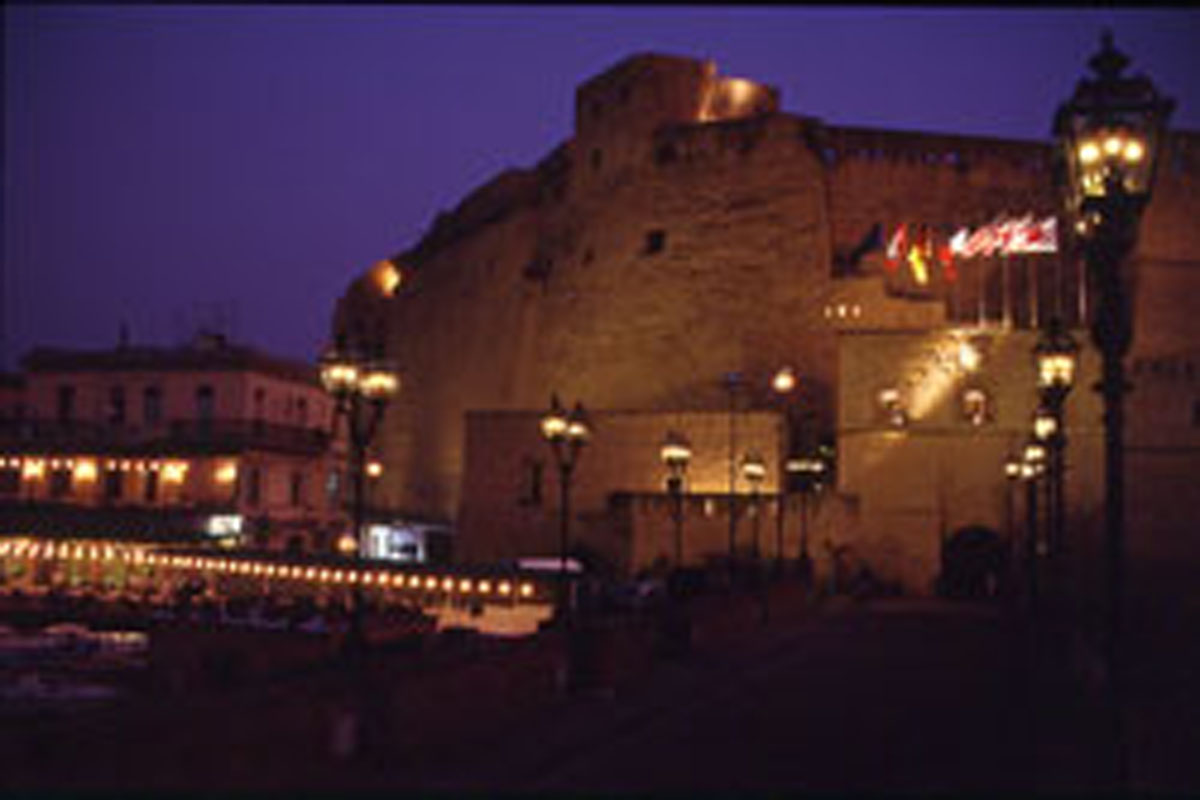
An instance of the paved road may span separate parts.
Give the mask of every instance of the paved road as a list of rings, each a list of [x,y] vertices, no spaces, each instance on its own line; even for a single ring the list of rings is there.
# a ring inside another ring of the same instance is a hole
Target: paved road
[[[331,759],[327,713],[347,683],[364,679],[333,673],[209,697],[170,698],[164,714],[106,716],[70,727],[65,740],[48,729],[31,738],[14,729],[2,740],[14,746],[1,761],[25,776],[13,786],[157,788],[269,788],[284,792],[371,789],[393,792],[588,792],[868,791],[1027,792],[1034,790],[1091,791],[1103,786],[1100,770],[1113,761],[1104,747],[1104,721],[1050,671],[1029,669],[1038,653],[1017,626],[999,615],[928,601],[901,600],[863,606],[773,608],[770,623],[762,626],[756,614],[742,614],[732,628],[709,627],[698,648],[685,659],[658,661],[613,694],[555,695],[535,680],[536,703],[499,705],[520,693],[512,682],[549,664],[525,653],[521,675],[481,670],[478,683],[449,696],[418,680],[417,672],[383,665],[378,677],[394,685],[415,687],[385,703],[384,694],[363,683],[367,705],[398,712],[379,745],[345,760]]]
[[[622,695],[566,700],[521,723],[505,737],[391,777],[390,781],[427,789],[545,791],[687,791],[776,790],[897,791],[936,790],[960,792],[1095,788],[1099,779],[1092,765],[1103,762],[1101,725],[1069,704],[1072,698],[1034,680],[1025,666],[1028,649],[1018,631],[997,616],[932,604],[908,604],[813,615],[747,636],[739,646],[661,666],[645,683]]]

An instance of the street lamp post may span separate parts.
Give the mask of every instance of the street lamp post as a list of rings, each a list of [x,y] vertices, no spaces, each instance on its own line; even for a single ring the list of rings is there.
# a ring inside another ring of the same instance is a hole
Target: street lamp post
[[[591,434],[590,422],[581,403],[577,402],[569,414],[561,404],[557,395],[553,395],[550,408],[541,420],[541,433],[550,446],[559,471],[560,487],[559,607],[567,623],[571,618],[571,606],[568,586],[567,567],[570,509],[570,489],[575,467],[581,453]]]
[[[376,433],[387,404],[400,388],[400,377],[388,364],[357,349],[346,349],[340,336],[337,346],[327,351],[320,364],[320,374],[323,385],[334,401],[333,431],[336,435],[337,421],[345,417],[351,453],[351,471],[353,484],[352,505],[352,532],[355,558],[361,559],[364,553],[363,528],[365,512],[365,480],[367,471],[366,458],[368,448]],[[354,584],[351,634],[355,642],[361,642],[363,603],[360,587]]]
[[[1015,571],[1019,555],[1017,548],[1014,493],[1016,484],[1022,480],[1024,471],[1021,459],[1011,454],[1006,460],[1004,466],[1004,473],[1006,480],[1005,502],[1007,537],[1008,535],[1010,574]]]
[[[1150,201],[1160,146],[1175,101],[1161,95],[1145,75],[1122,75],[1129,59],[1114,48],[1110,31],[1103,32],[1101,50],[1088,61],[1094,76],[1079,80],[1071,98],[1057,109],[1053,130],[1059,143],[1064,210],[1080,242],[1092,295],[1090,327],[1092,339],[1102,358],[1102,376],[1099,388],[1104,402],[1105,452],[1105,538],[1107,585],[1105,653],[1109,668],[1118,751],[1118,782],[1125,779],[1121,716],[1119,647],[1124,585],[1124,394],[1127,390],[1123,360],[1130,347],[1133,329],[1133,285],[1129,256],[1136,242],[1141,214]]]
[[[722,383],[727,392],[729,404],[728,501],[728,529],[730,578],[733,574],[736,551],[737,516],[737,505],[736,484],[738,472],[736,453],[736,426],[737,394],[742,382],[741,374],[735,371],[724,374]]]
[[[761,514],[760,503],[761,496],[760,487],[766,475],[766,465],[761,456],[756,452],[750,452],[743,457],[740,468],[742,476],[750,486],[750,500],[754,518],[753,523],[753,529],[752,553],[756,563],[760,557],[760,518]]]
[[[1045,470],[1046,451],[1044,445],[1032,438],[1024,447],[1022,460],[1020,477],[1026,484],[1026,547],[1025,558],[1027,573],[1029,599],[1031,610],[1037,606],[1039,591],[1038,571],[1039,567],[1040,545],[1038,510],[1038,484]]]
[[[794,415],[793,392],[797,385],[797,379],[793,367],[785,366],[776,371],[772,378],[771,387],[774,396],[781,399],[784,404],[783,432],[779,449],[779,484],[777,494],[775,573],[781,576],[784,566],[783,547],[786,505],[790,487],[788,465],[795,450],[798,437]]]
[[[667,488],[671,498],[671,513],[674,524],[675,565],[678,570],[683,567],[683,529],[684,511],[683,494],[687,468],[692,455],[690,443],[686,437],[675,431],[669,431],[660,447],[660,458],[668,470]]]
[[[808,456],[801,458],[789,459],[787,466],[788,473],[796,475],[800,484],[801,508],[800,549],[798,563],[798,568],[802,581],[809,582],[812,576],[812,563],[808,548],[809,504],[811,495],[824,481],[827,468],[825,460],[819,457]]]
[[[1034,354],[1041,405],[1035,417],[1035,436],[1047,445],[1049,453],[1048,472],[1048,534],[1049,556],[1052,563],[1061,563],[1065,544],[1065,528],[1066,508],[1064,492],[1065,474],[1065,453],[1067,441],[1064,413],[1065,402],[1072,388],[1077,360],[1078,345],[1066,330],[1058,317],[1053,317],[1034,348]]]

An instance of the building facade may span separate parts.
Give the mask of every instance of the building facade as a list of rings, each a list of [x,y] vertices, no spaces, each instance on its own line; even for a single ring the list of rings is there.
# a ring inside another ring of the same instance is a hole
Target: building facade
[[[380,451],[388,473],[378,490],[391,508],[457,523],[463,553],[493,556],[516,549],[552,550],[556,500],[547,496],[537,520],[520,506],[521,458],[533,459],[534,441],[516,444],[506,431],[523,412],[530,437],[552,391],[606,414],[660,415],[618,448],[599,431],[584,458],[602,463],[571,516],[593,539],[659,535],[648,511],[641,527],[624,521],[612,498],[662,492],[663,469],[653,456],[672,415],[727,413],[732,404],[723,376],[742,376],[737,412],[772,414],[788,428],[775,445],[789,456],[822,440],[837,439],[837,501],[825,496],[814,556],[856,546],[885,573],[915,589],[929,589],[939,569],[939,547],[965,524],[1006,529],[1003,455],[1026,429],[1033,402],[1031,349],[1036,330],[1057,316],[1085,343],[1090,294],[1066,232],[1058,227],[1053,147],[1048,143],[834,126],[780,109],[778,92],[757,82],[721,77],[712,63],[655,54],[628,58],[577,89],[574,135],[531,169],[509,169],[439,216],[419,243],[355,280],[335,309],[334,332],[375,341],[398,365],[407,386],[388,413]],[[1200,135],[1176,130],[1167,137],[1155,198],[1145,217],[1133,268],[1137,277],[1134,364],[1186,359],[1200,332],[1188,300],[1200,286]],[[1069,401],[1071,488],[1079,520],[1093,517],[1100,483],[1099,404],[1085,377]],[[1155,427],[1156,407],[1183,409],[1185,433],[1168,459],[1194,459],[1194,390],[1181,366],[1176,381],[1133,398],[1130,437]],[[723,445],[696,448],[695,474],[727,474],[742,454],[733,433]],[[793,408],[783,410],[767,388],[774,371],[786,364],[801,377]],[[977,374],[956,374],[944,351],[970,340],[984,352]],[[785,497],[785,536],[798,545],[800,534]],[[493,468],[511,485],[502,490],[479,475]],[[981,415],[964,411],[965,392],[985,406]],[[895,402],[907,417],[902,429],[889,423]],[[1095,353],[1085,348],[1084,375],[1094,373]],[[729,493],[729,486],[696,486],[696,493]],[[1164,482],[1130,489],[1153,497]],[[648,559],[638,555],[622,562],[634,569]],[[1189,507],[1171,525],[1196,516]],[[734,475],[733,494],[747,491]]]
[[[186,347],[170,348],[124,345],[108,350],[35,349],[24,358],[19,400],[24,412],[0,421],[0,498],[8,527],[33,526],[69,529],[88,526],[158,528],[164,535],[204,533],[237,544],[261,548],[328,551],[346,524],[343,508],[344,447],[331,445],[332,407],[313,366],[272,357],[212,335],[202,335]]]

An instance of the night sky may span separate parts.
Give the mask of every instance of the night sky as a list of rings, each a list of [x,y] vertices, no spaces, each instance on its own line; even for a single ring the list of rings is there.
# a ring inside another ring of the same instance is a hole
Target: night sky
[[[7,7],[5,11],[4,253],[0,313],[0,368],[12,369],[32,345],[112,346],[124,321],[135,343],[176,343],[200,325],[221,327],[235,338],[287,356],[312,359],[325,341],[333,304],[357,271],[414,244],[436,214],[508,166],[530,166],[571,135],[574,87],[628,55],[649,51],[716,59],[720,73],[778,86],[785,111],[820,117],[830,123],[1047,140],[1054,107],[1070,94],[1108,24],[1119,47],[1178,103],[1173,125],[1200,131],[1200,12],[1190,10],[1118,11],[1080,8],[1043,11],[776,8],[430,7]]]

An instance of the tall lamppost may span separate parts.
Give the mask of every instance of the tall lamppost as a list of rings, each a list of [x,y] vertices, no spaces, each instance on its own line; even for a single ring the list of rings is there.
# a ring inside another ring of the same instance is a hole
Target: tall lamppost
[[[591,434],[590,422],[582,404],[577,401],[573,409],[568,413],[554,394],[551,400],[551,407],[541,419],[541,431],[551,448],[559,473],[560,490],[559,607],[566,621],[570,622],[571,614],[567,572],[570,508],[570,491],[574,470],[580,455]]]
[[[1024,478],[1023,462],[1019,456],[1009,455],[1006,459],[1004,465],[1004,473],[1006,480],[1005,502],[1007,537],[1008,535],[1010,574],[1014,574],[1018,560],[1014,494],[1016,485]]]
[[[729,407],[728,497],[728,527],[730,576],[733,574],[736,550],[737,516],[737,503],[736,486],[738,471],[736,455],[736,426],[737,394],[742,382],[741,374],[736,371],[724,374],[722,384],[728,393]]]
[[[1066,509],[1064,492],[1065,472],[1065,453],[1067,441],[1064,413],[1065,402],[1072,388],[1077,360],[1078,346],[1058,317],[1053,317],[1035,345],[1034,354],[1041,405],[1035,421],[1035,434],[1048,445],[1049,457],[1049,512],[1050,522],[1048,534],[1049,553],[1052,561],[1061,561],[1065,540]]]
[[[760,557],[760,518],[761,514],[760,501],[761,497],[760,490],[761,485],[766,476],[766,465],[761,456],[756,452],[750,452],[743,457],[740,467],[742,476],[750,486],[750,500],[754,518],[752,551],[754,560],[758,561]]]
[[[1037,606],[1039,592],[1038,569],[1039,569],[1040,543],[1038,511],[1038,483],[1045,470],[1046,451],[1044,445],[1032,438],[1024,447],[1023,451],[1020,478],[1026,483],[1026,519],[1025,560],[1027,571],[1029,598],[1031,609]]]
[[[388,364],[367,354],[363,349],[348,349],[340,336],[338,344],[326,352],[320,363],[321,382],[334,401],[333,431],[336,435],[338,419],[345,417],[351,450],[352,500],[352,531],[355,559],[361,559],[365,549],[363,529],[365,507],[366,453],[375,435],[387,404],[400,388],[400,377]],[[357,644],[361,643],[363,603],[360,586],[356,582],[354,586],[351,622],[351,639]]]
[[[1043,453],[1044,515],[1045,524],[1042,539],[1043,551],[1049,561],[1055,553],[1056,543],[1055,474],[1055,443],[1060,434],[1061,424],[1058,418],[1044,403],[1036,408],[1033,416],[1032,433],[1032,440],[1040,446]]]
[[[1160,94],[1150,79],[1142,75],[1122,75],[1129,59],[1114,48],[1110,31],[1103,32],[1101,50],[1088,61],[1094,76],[1079,80],[1072,97],[1055,112],[1054,134],[1058,138],[1065,217],[1073,224],[1086,266],[1091,298],[1091,337],[1102,358],[1102,375],[1099,388],[1104,402],[1105,452],[1105,538],[1107,585],[1105,653],[1109,669],[1118,753],[1118,781],[1125,779],[1121,715],[1119,646],[1124,586],[1124,394],[1127,389],[1123,359],[1129,350],[1133,329],[1133,278],[1129,256],[1136,243],[1141,215],[1150,201],[1161,142],[1175,101]]]
[[[797,385],[797,378],[792,367],[784,366],[775,372],[771,381],[771,389],[775,397],[781,399],[784,405],[784,420],[779,452],[779,484],[777,493],[775,574],[782,574],[784,562],[783,555],[783,543],[785,528],[785,515],[787,498],[791,488],[788,467],[796,447],[798,436],[794,415],[793,392]]]
[[[364,553],[363,531],[365,482],[368,471],[366,461],[368,448],[375,435],[387,404],[400,388],[400,380],[394,369],[381,360],[371,358],[358,351],[339,346],[328,351],[321,361],[320,372],[323,385],[334,400],[334,433],[339,419],[345,418],[351,452],[351,472],[353,485],[352,506],[352,530],[358,556]]]
[[[671,500],[671,513],[674,524],[675,548],[675,564],[677,570],[683,567],[683,531],[684,509],[683,496],[686,473],[692,454],[690,443],[685,436],[675,431],[669,431],[660,447],[660,458],[668,470],[667,487]]]
[[[788,474],[794,474],[798,477],[801,499],[801,512],[800,549],[798,561],[798,568],[802,581],[810,581],[812,577],[812,563],[808,548],[809,504],[811,495],[825,480],[827,469],[826,461],[820,457],[808,456],[809,457],[790,459],[787,463]]]

